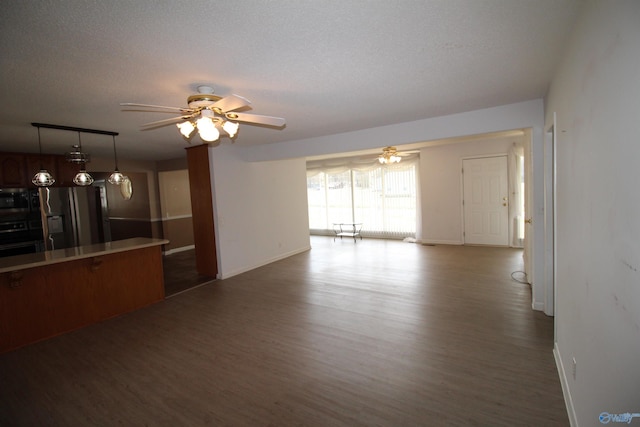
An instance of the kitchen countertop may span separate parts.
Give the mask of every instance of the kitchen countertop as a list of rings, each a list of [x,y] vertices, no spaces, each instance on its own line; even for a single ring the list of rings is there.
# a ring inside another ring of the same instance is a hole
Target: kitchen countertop
[[[100,256],[115,253],[145,248],[169,243],[169,240],[163,239],[138,237],[134,238],[83,246],[29,254],[0,258],[0,273],[12,272],[37,267],[87,258]]]

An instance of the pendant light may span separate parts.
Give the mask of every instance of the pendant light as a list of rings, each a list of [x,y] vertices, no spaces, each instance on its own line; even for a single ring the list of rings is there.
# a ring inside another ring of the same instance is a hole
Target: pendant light
[[[115,170],[108,179],[111,184],[120,184],[128,178],[118,171],[115,137],[119,133],[110,131],[75,127],[60,125],[40,123],[32,123],[33,126],[38,128],[38,137],[40,149],[40,155],[42,156],[40,137],[40,127],[59,130],[77,132],[78,134],[78,144],[72,146],[72,150],[65,155],[66,161],[72,163],[80,165],[80,169],[73,179],[74,184],[81,186],[90,186],[94,181],[93,177],[86,171],[86,163],[90,162],[90,155],[82,151],[81,133],[88,133],[104,135],[111,135],[113,138],[113,145],[115,165]],[[41,165],[41,170],[33,179],[34,184],[40,186],[46,186],[50,185],[55,181]]]
[[[78,146],[78,150],[81,155],[82,160],[80,163],[80,170],[74,177],[73,181],[76,185],[83,186],[88,186],[92,184],[94,180],[91,176],[86,170],[86,160],[88,160],[88,155],[82,152],[81,139],[81,135],[79,131],[78,133],[79,142]]]
[[[115,166],[114,172],[109,176],[108,181],[110,184],[117,185],[121,185],[124,180],[125,176],[121,173],[120,173],[118,169],[117,158],[115,138],[115,135],[112,135],[113,141],[114,160]]]
[[[39,153],[40,167],[40,171],[33,176],[32,183],[39,187],[47,187],[52,185],[56,181],[47,170],[43,167],[42,158],[42,153],[40,131],[40,126],[37,127],[38,133]]]

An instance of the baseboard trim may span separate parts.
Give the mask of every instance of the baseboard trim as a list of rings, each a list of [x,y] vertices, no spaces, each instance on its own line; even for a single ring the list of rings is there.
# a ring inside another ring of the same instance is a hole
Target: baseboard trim
[[[565,370],[557,343],[555,343],[553,351],[554,357],[558,371],[560,381],[567,411],[571,427],[578,427],[577,419],[571,395]]]
[[[427,240],[423,239],[419,242],[423,245],[439,245],[437,244],[446,245],[460,245],[464,244],[460,241],[450,240],[433,240],[429,239]]]
[[[166,296],[165,295],[165,299],[173,298],[174,297],[193,290],[203,286],[208,285],[214,282],[216,280],[211,280],[205,282],[189,288],[173,294]]]
[[[279,255],[263,261],[255,265],[231,271],[232,272],[224,272],[220,271],[217,278],[222,279],[226,279],[269,264],[287,258],[291,256],[311,250],[311,246],[307,244],[307,246],[285,253]]]
[[[545,306],[544,302],[534,301],[532,305],[532,309],[538,311],[544,311],[545,307]]]
[[[188,245],[190,246],[185,246],[164,251],[164,255],[170,255],[172,254],[195,249],[195,245]]]

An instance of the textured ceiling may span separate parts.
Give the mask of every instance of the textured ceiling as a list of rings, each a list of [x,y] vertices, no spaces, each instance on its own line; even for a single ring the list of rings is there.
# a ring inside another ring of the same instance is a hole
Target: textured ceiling
[[[117,149],[122,157],[159,160],[184,156],[185,143],[174,125],[141,132],[140,124],[171,117],[169,113],[124,111],[118,104],[122,102],[184,106],[199,84],[212,85],[219,96],[236,93],[252,100],[253,113],[285,117],[288,125],[282,130],[242,124],[234,143],[245,146],[302,139],[468,111],[543,97],[581,4],[580,0],[369,0],[270,0],[206,1],[117,0],[7,0],[0,4],[0,106],[0,151],[37,151],[37,132],[29,123],[38,122],[119,132]],[[77,134],[43,129],[41,138],[46,152],[62,152],[77,140]],[[83,135],[83,145],[95,155],[110,155],[111,137]]]

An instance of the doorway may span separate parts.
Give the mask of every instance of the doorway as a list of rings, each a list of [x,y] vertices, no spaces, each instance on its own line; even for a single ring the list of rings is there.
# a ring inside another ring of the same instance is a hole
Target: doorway
[[[508,218],[509,208],[509,199],[507,165],[507,155],[487,157],[463,159],[463,207],[464,225],[463,240],[464,244],[478,245],[509,246]]]
[[[171,242],[165,246],[163,260],[165,293],[167,297],[180,293],[214,279],[214,278],[198,273],[194,241],[192,212],[188,169],[177,169],[158,172],[158,181],[162,221],[163,237]]]
[[[163,255],[163,262],[164,281],[165,293],[165,297],[170,297],[199,286],[206,283],[212,282],[215,278],[199,274],[196,267],[196,260],[195,249],[190,249],[182,251]]]

